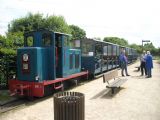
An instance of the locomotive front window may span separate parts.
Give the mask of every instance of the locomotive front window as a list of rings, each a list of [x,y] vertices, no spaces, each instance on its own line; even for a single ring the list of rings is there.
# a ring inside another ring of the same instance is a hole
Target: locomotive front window
[[[42,36],[42,42],[43,46],[47,46],[45,47],[50,46],[51,46],[52,35],[48,33],[44,33]]]
[[[27,36],[26,39],[27,45],[28,47],[32,47],[33,45],[33,36]]]

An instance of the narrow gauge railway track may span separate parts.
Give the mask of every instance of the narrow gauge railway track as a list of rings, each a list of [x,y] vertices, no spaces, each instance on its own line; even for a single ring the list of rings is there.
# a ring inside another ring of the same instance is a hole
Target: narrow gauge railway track
[[[25,98],[22,98],[9,102],[2,105],[0,105],[0,114],[13,110],[21,108],[26,107],[29,105],[32,105],[45,100],[49,98],[53,97],[53,95],[49,95],[51,96],[47,96],[42,98],[34,98],[34,100],[29,100]]]
[[[11,101],[7,103],[0,105],[0,114],[6,112],[20,107],[25,106],[25,105],[27,102],[27,100],[23,99],[18,99]]]
[[[34,98],[30,100],[31,99],[24,98],[20,98],[4,104],[0,105],[0,114],[7,112],[12,110],[21,108],[26,107],[30,105],[33,105],[37,103],[48,99],[53,97],[54,94],[58,92],[57,90],[56,92],[51,95],[40,98]],[[88,81],[85,81],[78,83],[78,86],[83,85],[89,82],[90,82],[90,80],[86,80]],[[65,88],[65,90],[68,90],[73,88],[77,86],[75,83],[71,83],[75,85]]]

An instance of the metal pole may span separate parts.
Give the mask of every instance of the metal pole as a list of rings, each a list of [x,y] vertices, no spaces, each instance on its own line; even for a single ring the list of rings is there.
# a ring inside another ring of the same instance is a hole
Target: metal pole
[[[150,40],[142,40],[142,53],[143,51],[143,42],[147,42],[146,43],[150,42]]]
[[[142,41],[142,53],[143,51],[143,39]]]

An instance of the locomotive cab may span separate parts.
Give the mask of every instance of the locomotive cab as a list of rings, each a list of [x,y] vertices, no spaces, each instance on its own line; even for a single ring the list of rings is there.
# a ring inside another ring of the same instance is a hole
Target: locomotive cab
[[[80,72],[81,68],[80,59],[81,55],[81,51],[77,49],[71,49],[70,44],[69,35],[50,31],[43,30],[41,31],[37,31],[26,33],[24,36],[24,46],[26,47],[18,49],[17,56],[18,54],[18,78],[19,80],[39,82],[45,80],[53,80],[56,78],[66,77],[67,76],[74,73]]]

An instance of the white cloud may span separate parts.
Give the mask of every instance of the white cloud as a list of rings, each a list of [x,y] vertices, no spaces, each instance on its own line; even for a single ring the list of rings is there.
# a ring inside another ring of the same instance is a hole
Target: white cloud
[[[150,39],[156,47],[160,47],[160,42],[158,42],[160,38],[159,34],[160,22],[160,18],[159,13],[160,9],[158,0],[93,0],[44,0],[46,1],[40,0],[1,0],[0,9],[0,20],[1,18],[0,25],[5,23],[6,29],[8,23],[13,19],[18,18],[24,16],[27,12],[40,13],[52,15],[52,14],[61,15],[65,17],[68,24],[74,24],[79,26],[83,28],[86,32],[88,37],[100,37],[102,38],[106,36],[113,36],[122,37],[126,39],[131,43],[141,44],[141,39]],[[4,28],[0,30],[0,33],[4,33]]]

